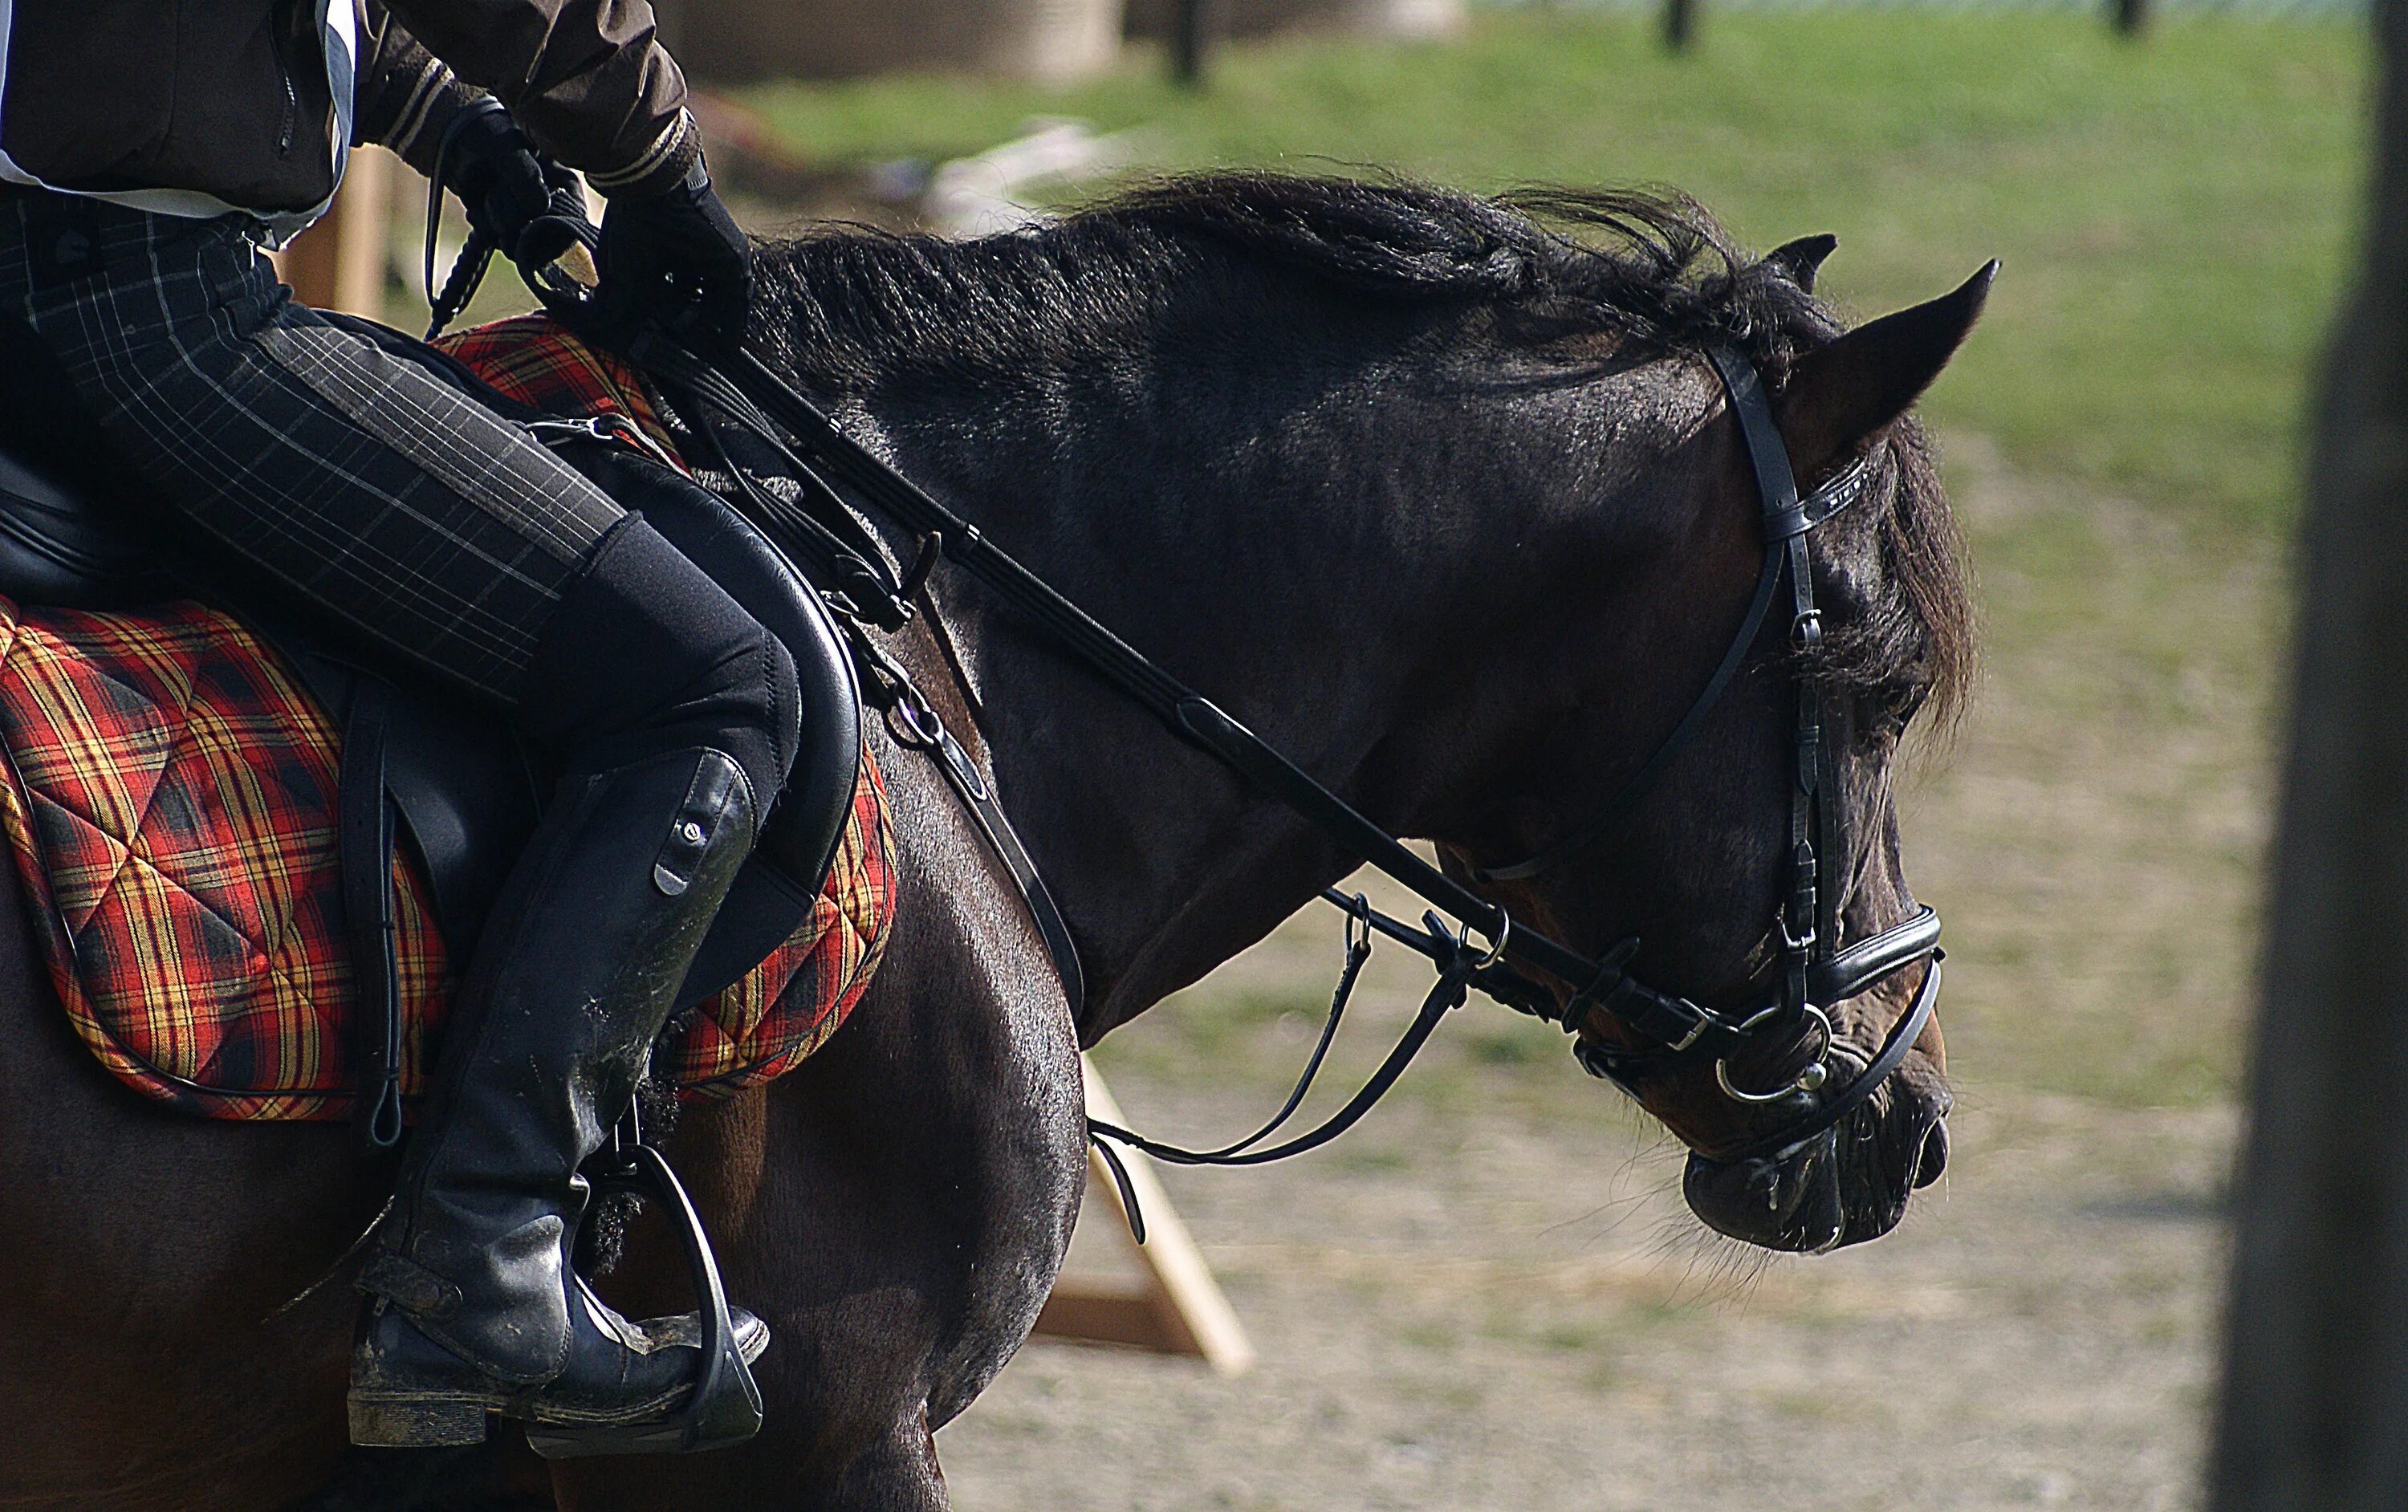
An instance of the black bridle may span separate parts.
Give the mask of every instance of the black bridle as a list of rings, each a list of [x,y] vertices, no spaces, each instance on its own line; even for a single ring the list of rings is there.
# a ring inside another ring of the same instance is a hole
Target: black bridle
[[[1318,1148],[1353,1125],[1395,1082],[1440,1020],[1473,988],[1572,1033],[1583,1065],[1628,1091],[1676,1064],[1710,1060],[1725,1093],[1744,1105],[1793,1108],[1795,1114],[1760,1136],[1701,1155],[1721,1163],[1785,1158],[1837,1127],[1901,1063],[1937,1006],[1940,921],[1930,907],[1847,949],[1838,949],[1843,893],[1828,877],[1841,860],[1836,765],[1824,695],[1802,672],[1799,683],[1786,885],[1775,922],[1784,956],[1781,985],[1770,1000],[1728,1015],[1643,982],[1627,968],[1640,943],[1629,938],[1591,958],[1527,926],[1419,856],[1224,711],[1126,644],[858,442],[753,354],[738,350],[717,367],[656,336],[631,349],[638,364],[756,436],[769,436],[810,496],[833,500],[839,483],[922,540],[921,565],[941,554],[1177,735],[1463,926],[1454,930],[1434,911],[1416,929],[1332,889],[1322,894],[1349,912],[1347,963],[1321,1042],[1280,1115],[1247,1138],[1214,1150],[1187,1150],[1097,1121],[1096,1133],[1176,1163],[1257,1164]],[[1474,881],[1526,881],[1599,843],[1630,816],[1646,791],[1694,739],[1756,647],[1783,583],[1788,584],[1792,642],[1808,651],[1821,634],[1808,541],[1813,530],[1861,496],[1873,470],[1869,453],[1802,499],[1758,376],[1743,356],[1727,347],[1710,353],[1741,425],[1763,508],[1765,557],[1746,614],[1704,689],[1656,751],[1584,825],[1528,861],[1473,872]],[[1293,1114],[1317,1073],[1375,933],[1429,956],[1440,977],[1390,1055],[1346,1105],[1310,1133],[1265,1148],[1262,1143]],[[875,678],[906,710],[906,743],[925,744],[991,836],[1010,827],[932,711],[889,659]],[[1834,1030],[1827,1010],[1920,962],[1928,964],[1911,1006],[1863,1063]],[[1080,971],[1054,902],[1015,843],[1003,848],[1079,1011]],[[1773,1043],[1813,1048],[1805,1066],[1765,1091],[1739,1087],[1727,1067],[1742,1051]],[[1618,1026],[1629,1044],[1610,1048],[1581,1033],[1595,1014]],[[1522,967],[1533,967],[1576,988],[1563,1006]]]
[[[1784,1159],[1837,1128],[1903,1061],[1937,1006],[1940,921],[1931,908],[1842,950],[1842,890],[1830,884],[1841,857],[1839,791],[1826,695],[1799,672],[1787,882],[1775,920],[1784,965],[1776,993],[1739,1014],[1724,1014],[1641,981],[1627,968],[1640,943],[1627,937],[1594,959],[1543,934],[1432,865],[1211,702],[1125,643],[840,427],[756,355],[740,349],[710,363],[653,329],[615,343],[640,367],[767,449],[796,494],[768,494],[733,461],[728,468],[780,543],[818,559],[835,552],[857,599],[883,577],[894,595],[883,617],[836,595],[869,690],[901,743],[928,752],[1007,863],[1038,924],[1076,1017],[1083,1006],[1082,974],[1063,917],[991,792],[906,672],[867,636],[863,619],[895,626],[934,562],[948,560],[1166,726],[1435,908],[1419,928],[1374,911],[1360,895],[1323,892],[1349,914],[1346,964],[1321,1040],[1281,1113],[1247,1138],[1214,1150],[1184,1150],[1091,1119],[1092,1133],[1181,1164],[1259,1164],[1319,1147],[1352,1126],[1392,1087],[1440,1021],[1472,988],[1571,1033],[1584,1067],[1628,1091],[1676,1065],[1710,1060],[1722,1091],[1740,1104],[1795,1110],[1769,1133],[1700,1156],[1719,1163]],[[1809,652],[1821,635],[1808,541],[1813,529],[1861,497],[1873,468],[1868,452],[1802,499],[1758,374],[1736,348],[1709,352],[1740,424],[1762,506],[1765,556],[1746,613],[1707,684],[1655,752],[1583,826],[1529,860],[1471,872],[1475,882],[1527,881],[1597,845],[1628,819],[1651,786],[1692,742],[1756,647],[1783,582],[1790,585],[1790,641]],[[1439,965],[1440,978],[1383,1063],[1339,1112],[1308,1134],[1263,1148],[1302,1102],[1323,1063],[1375,934],[1422,952]],[[1927,966],[1911,1005],[1863,1064],[1835,1031],[1827,1010],[1920,962]],[[858,538],[861,529],[834,483],[883,512],[920,542],[916,563],[904,580],[829,541]],[[1742,1051],[1772,1044],[1813,1050],[1802,1068],[1762,1091],[1739,1087],[1727,1068]],[[599,336],[589,302],[566,284],[530,282],[559,319]],[[1583,1032],[1596,1014],[1617,1025],[1628,1044],[1605,1047]],[[1519,967],[1532,966],[1575,989],[1564,1004]]]
[[[1834,885],[1829,873],[1843,863],[1840,783],[1828,696],[1802,671],[1796,682],[1785,886],[1772,924],[1783,948],[1779,995],[1737,1018],[1699,1021],[1694,1037],[1658,1034],[1634,1048],[1611,1048],[1583,1037],[1575,1053],[1592,1073],[1629,1089],[1688,1051],[1713,1055],[1717,1084],[1732,1100],[1757,1106],[1802,1102],[1800,1118],[1714,1157],[1728,1162],[1788,1153],[1836,1124],[1900,1063],[1937,1006],[1940,921],[1929,907],[1843,951],[1838,949],[1846,889]],[[1824,633],[1814,591],[1810,540],[1813,529],[1857,502],[1870,479],[1875,451],[1862,455],[1803,498],[1759,376],[1742,353],[1726,345],[1708,353],[1739,422],[1762,508],[1764,557],[1748,609],[1709,680],[1654,753],[1579,828],[1527,860],[1471,871],[1478,882],[1519,882],[1536,878],[1590,849],[1632,818],[1645,793],[1696,737],[1758,642],[1784,581],[1789,589],[1788,645],[1801,660],[1812,656]],[[1828,1096],[1814,1096],[1833,1081],[1835,1057],[1845,1052],[1826,1010],[1918,962],[1929,963],[1911,1006],[1866,1064]],[[1799,1070],[1767,1091],[1749,1091],[1733,1081],[1724,1043],[1759,1033],[1787,1036],[1813,1052]],[[1606,1015],[1627,1024],[1657,1009],[1653,991],[1627,977],[1613,990],[1587,994]],[[1635,939],[1608,953],[1635,950]]]

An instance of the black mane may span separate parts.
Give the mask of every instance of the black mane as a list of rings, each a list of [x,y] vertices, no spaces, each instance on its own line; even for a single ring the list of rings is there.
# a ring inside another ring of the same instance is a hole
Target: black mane
[[[1614,332],[1663,351],[1737,342],[1776,384],[1794,352],[1836,330],[1827,314],[1775,264],[1745,261],[1709,213],[1684,196],[1630,191],[1533,189],[1492,198],[1408,182],[1256,173],[1215,173],[1171,178],[1122,193],[1039,228],[965,242],[845,225],[770,246],[762,276],[788,323],[776,336],[801,370],[839,390],[882,375],[1021,369],[1048,352],[1103,343],[1156,307],[1174,275],[1193,268],[1207,248],[1225,248],[1376,299],[1496,307],[1533,341],[1584,332]]]
[[[767,342],[786,365],[833,396],[891,383],[989,386],[1119,349],[1147,350],[1146,325],[1183,278],[1217,250],[1324,280],[1340,296],[1491,309],[1507,336],[1532,344],[1599,333],[1656,353],[1736,344],[1777,391],[1797,354],[1838,335],[1840,324],[1778,262],[1747,258],[1707,210],[1678,193],[1541,188],[1488,197],[1400,180],[1229,172],[1174,177],[1120,193],[1045,225],[967,242],[843,225],[768,246],[761,258],[762,307],[779,311]],[[1899,482],[1878,527],[1890,593],[1851,635],[1833,638],[1819,672],[1870,691],[1912,682],[1930,689],[1941,719],[1960,706],[1973,669],[1971,612],[1958,543],[1919,429],[1911,422],[1892,434]]]

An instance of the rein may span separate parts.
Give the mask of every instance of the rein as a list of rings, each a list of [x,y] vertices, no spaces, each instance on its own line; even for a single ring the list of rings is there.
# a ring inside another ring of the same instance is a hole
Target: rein
[[[922,542],[915,584],[935,556],[953,563],[1168,728],[1434,907],[1418,929],[1332,889],[1321,895],[1349,912],[1347,963],[1322,1040],[1279,1115],[1246,1138],[1214,1150],[1187,1150],[1091,1119],[1091,1132],[1177,1164],[1253,1165],[1309,1151],[1350,1129],[1394,1085],[1441,1020],[1475,985],[1505,1005],[1578,1034],[1591,1010],[1605,1013],[1641,1042],[1637,1049],[1604,1049],[1581,1037],[1575,1047],[1584,1067],[1626,1088],[1656,1063],[1687,1053],[1713,1056],[1723,1090],[1740,1103],[1799,1105],[1798,1116],[1764,1135],[1705,1157],[1721,1163],[1785,1158],[1829,1132],[1900,1064],[1937,1006],[1939,918],[1930,908],[1843,951],[1834,950],[1840,890],[1821,886],[1821,871],[1838,856],[1831,758],[1815,690],[1799,678],[1797,778],[1790,832],[1791,881],[1779,920],[1786,967],[1780,999],[1739,1018],[1639,981],[1625,967],[1640,943],[1630,937],[1593,959],[1526,925],[1436,868],[1216,706],[1139,652],[857,440],[754,354],[739,349],[716,367],[655,332],[629,344],[629,358],[774,447],[807,477],[806,492],[837,497],[830,481],[849,488]],[[1746,615],[1707,685],[1662,745],[1591,821],[1528,862],[1475,875],[1498,881],[1534,877],[1604,838],[1698,731],[1754,649],[1784,578],[1792,584],[1792,637],[1808,647],[1819,634],[1806,535],[1862,495],[1871,463],[1863,458],[1801,500],[1759,378],[1742,355],[1727,347],[1711,353],[1745,436],[1764,509],[1767,556]],[[1374,933],[1428,956],[1440,977],[1386,1059],[1347,1104],[1314,1130],[1268,1148],[1254,1148],[1287,1122],[1321,1068]],[[1830,1091],[1832,1059],[1848,1055],[1823,1010],[1921,961],[1928,963],[1913,1004],[1861,1068]],[[1796,1034],[1801,1020],[1812,1028],[1816,1058],[1789,1083],[1767,1093],[1734,1086],[1726,1063],[1763,1034]],[[1078,1008],[1081,976],[1056,906],[1016,844],[998,841]],[[930,747],[957,792],[985,793],[939,726]],[[1510,955],[1578,988],[1565,1006],[1505,959]],[[1010,834],[998,810],[974,807],[991,838]]]
[[[1391,1089],[1442,1020],[1475,986],[1506,1006],[1565,1029],[1584,1069],[1623,1088],[1680,1056],[1712,1057],[1722,1090],[1742,1105],[1795,1106],[1796,1115],[1766,1134],[1700,1156],[1721,1163],[1785,1159],[1835,1130],[1902,1062],[1937,1006],[1940,922],[1930,908],[1844,950],[1836,949],[1840,891],[1822,882],[1838,854],[1836,788],[1823,707],[1811,683],[1799,678],[1788,889],[1776,922],[1785,948],[1782,992],[1772,1003],[1733,1017],[1643,983],[1626,969],[1640,942],[1627,937],[1593,959],[1524,924],[1426,861],[1218,706],[1130,646],[859,441],[754,353],[738,347],[713,364],[655,327],[613,343],[638,367],[690,395],[771,454],[796,497],[772,493],[720,446],[730,474],[782,545],[836,569],[842,590],[831,594],[871,691],[899,743],[928,752],[1012,875],[1052,958],[1075,1019],[1084,1005],[1083,973],[1062,914],[989,787],[905,670],[868,637],[863,620],[897,629],[937,560],[950,561],[1163,725],[1432,906],[1418,929],[1331,888],[1321,895],[1347,912],[1346,962],[1321,1039],[1281,1111],[1249,1136],[1213,1150],[1186,1150],[1090,1118],[1089,1133],[1127,1197],[1129,1184],[1109,1140],[1182,1164],[1254,1165],[1306,1152],[1344,1134]],[[1658,749],[1588,822],[1528,861],[1474,874],[1484,881],[1531,878],[1604,839],[1698,732],[1753,650],[1784,578],[1792,585],[1792,639],[1804,650],[1820,635],[1807,539],[1812,529],[1861,496],[1871,463],[1864,457],[1802,500],[1758,374],[1735,348],[1709,353],[1742,428],[1763,509],[1765,560],[1742,622],[1703,690]],[[1388,1057],[1342,1107],[1309,1133],[1260,1148],[1297,1110],[1321,1069],[1376,934],[1429,957],[1439,977]],[[1831,1087],[1834,1058],[1853,1059],[1824,1010],[1920,962],[1927,965],[1913,1003],[1860,1069]],[[1814,1059],[1787,1084],[1758,1093],[1733,1085],[1727,1063],[1763,1036],[1799,1034],[1815,1041]],[[918,540],[917,559],[898,581],[834,484],[848,488]],[[595,305],[566,278],[527,280],[564,325],[595,334]],[[1637,1047],[1603,1048],[1581,1034],[1592,1010],[1615,1021]],[[1576,988],[1563,1007],[1507,956]]]

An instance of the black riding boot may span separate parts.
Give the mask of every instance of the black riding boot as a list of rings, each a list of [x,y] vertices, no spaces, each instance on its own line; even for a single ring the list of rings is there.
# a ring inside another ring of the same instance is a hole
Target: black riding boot
[[[360,1284],[372,1299],[353,1359],[349,1402],[352,1442],[378,1447],[425,1447],[480,1442],[488,1412],[569,1427],[652,1422],[681,1405],[702,1370],[695,1316],[632,1324],[605,1307],[576,1276],[569,1259],[588,1191],[577,1173],[626,1107],[692,958],[755,835],[756,804],[740,766],[715,749],[688,749],[565,782],[496,911],[442,1045],[434,1093],[406,1158],[395,1206]],[[767,1327],[743,1315],[735,1336],[748,1362],[767,1344]]]

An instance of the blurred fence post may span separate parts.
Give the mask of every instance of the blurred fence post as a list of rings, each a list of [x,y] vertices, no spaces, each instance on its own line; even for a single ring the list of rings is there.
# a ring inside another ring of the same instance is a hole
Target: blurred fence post
[[[1179,0],[1172,41],[1172,63],[1174,78],[1182,84],[1200,85],[1209,71],[1211,51],[1219,28],[1220,0]]]
[[[1103,1343],[1128,1345],[1200,1358],[1224,1376],[1244,1374],[1256,1358],[1251,1343],[1142,1151],[1125,1150],[1124,1170],[1150,1233],[1142,1248],[1131,1244],[1145,1279],[1135,1290],[1068,1273],[1060,1275],[1034,1329],[1037,1334]],[[1099,1155],[1091,1149],[1089,1193],[1079,1221],[1082,1228],[1091,1220],[1111,1225],[1126,1239],[1128,1217],[1121,1190]],[[1088,1115],[1125,1128],[1126,1120],[1094,1063],[1082,1052],[1081,1061]]]
[[[294,241],[275,259],[280,276],[305,305],[381,320],[389,257],[388,213],[394,160],[380,148],[363,148],[351,152],[341,189],[326,215]]]
[[[1697,0],[1666,0],[1663,22],[1663,34],[1666,46],[1673,51],[1685,51],[1694,42]]]
[[[2234,1197],[2235,1251],[2210,1502],[2215,1512],[2390,1512],[2408,1505],[2408,0],[2375,0],[2373,24],[2382,64],[2370,220],[2355,293],[2338,319],[2323,378],[2300,541],[2297,652],[2254,1066],[2251,1125]]]
[[[2118,34],[2128,36],[2137,35],[2145,27],[2148,17],[2148,0],[2110,0],[2110,12],[2112,23]]]

